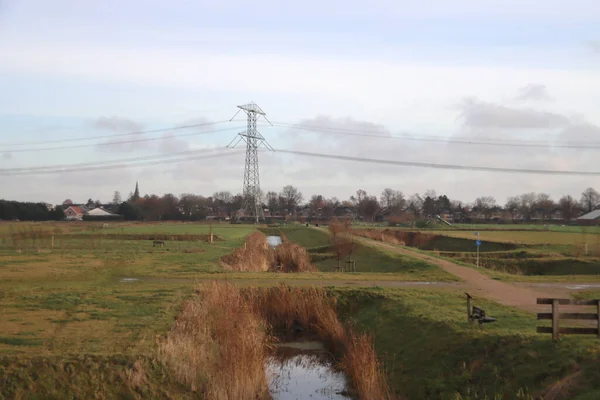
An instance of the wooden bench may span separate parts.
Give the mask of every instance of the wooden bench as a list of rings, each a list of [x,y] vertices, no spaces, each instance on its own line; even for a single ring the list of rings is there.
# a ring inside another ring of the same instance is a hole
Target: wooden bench
[[[482,308],[474,306],[471,307],[471,301],[472,297],[467,293],[465,293],[467,296],[467,308],[469,324],[473,322],[471,321],[477,320],[480,327],[485,323],[491,323],[496,321],[496,318],[486,316],[485,312]]]

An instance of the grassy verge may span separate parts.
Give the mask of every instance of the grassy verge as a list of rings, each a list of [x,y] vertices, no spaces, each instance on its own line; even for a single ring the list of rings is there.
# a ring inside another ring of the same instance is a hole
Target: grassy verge
[[[390,273],[408,280],[439,281],[452,281],[456,278],[437,267],[422,261],[413,259],[387,250],[357,243],[357,247],[351,257],[356,263],[356,270],[362,273]],[[319,229],[300,227],[294,227],[281,230],[289,240],[307,248],[317,268],[323,272],[334,272],[338,260],[330,253],[331,238],[327,231]],[[353,273],[343,275],[344,277],[353,275]]]
[[[581,370],[581,378],[563,388],[563,399],[587,395],[600,390],[598,365],[600,349],[597,339],[588,337],[566,337],[556,344],[548,336],[534,333],[537,321],[527,314],[483,300],[475,299],[475,305],[483,307],[487,314],[498,319],[496,323],[485,325],[482,330],[467,325],[464,294],[410,289],[348,290],[337,289],[342,315],[362,330],[375,332],[375,345],[379,355],[386,355],[387,367],[398,394],[411,398],[456,399],[458,393],[464,398],[517,398],[517,393],[522,393],[524,398],[533,398],[545,392],[554,383]]]

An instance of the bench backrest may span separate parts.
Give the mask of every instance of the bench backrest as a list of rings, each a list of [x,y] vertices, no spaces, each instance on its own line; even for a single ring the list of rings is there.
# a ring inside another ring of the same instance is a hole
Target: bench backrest
[[[473,306],[472,310],[472,314],[475,316],[482,318],[485,317],[485,311],[479,307]]]

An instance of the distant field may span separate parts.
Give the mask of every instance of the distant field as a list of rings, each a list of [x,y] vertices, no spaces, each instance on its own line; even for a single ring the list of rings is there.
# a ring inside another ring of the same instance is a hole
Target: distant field
[[[356,271],[367,273],[392,273],[406,275],[408,280],[418,279],[432,281],[442,281],[457,280],[452,275],[448,274],[439,268],[422,261],[403,256],[397,253],[367,246],[357,243],[357,248],[351,257],[356,263]],[[325,230],[301,227],[282,228],[282,233],[290,240],[308,249],[312,256],[315,264],[320,271],[329,272],[334,271],[337,264],[337,260],[329,248],[332,244],[331,236]]]

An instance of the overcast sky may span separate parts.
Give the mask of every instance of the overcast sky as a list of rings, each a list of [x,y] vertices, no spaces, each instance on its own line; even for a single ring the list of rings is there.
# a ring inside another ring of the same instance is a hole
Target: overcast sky
[[[244,127],[244,121],[222,122],[231,118],[240,104],[256,101],[275,126],[260,122],[260,130],[274,148],[381,159],[476,166],[600,172],[600,3],[596,0],[448,0],[300,1],[158,1],[0,0],[0,170],[108,161],[224,146]],[[467,202],[479,196],[495,196],[502,205],[509,196],[531,191],[548,193],[556,198],[568,193],[577,196],[587,187],[600,188],[600,177],[492,173],[367,164],[278,153],[260,154],[261,189],[268,192],[292,183],[307,196],[316,193],[346,199],[359,188],[378,195],[387,186],[410,194],[430,189]],[[59,202],[67,198],[82,202],[90,198],[110,201],[115,189],[127,195],[139,180],[141,193],[195,193],[209,195],[218,190],[242,191],[244,154],[233,150],[227,156],[169,164],[159,163],[137,167],[19,176],[0,175],[0,199]],[[206,123],[198,128],[95,140],[62,142],[60,150],[28,150],[59,146],[16,143],[92,137],[193,124]],[[474,138],[545,142],[547,147],[474,145],[420,140],[432,136],[453,139]],[[556,144],[591,143],[598,148],[580,149],[560,148]],[[132,138],[155,139],[124,144],[107,143]],[[356,131],[390,138],[347,135]]]

